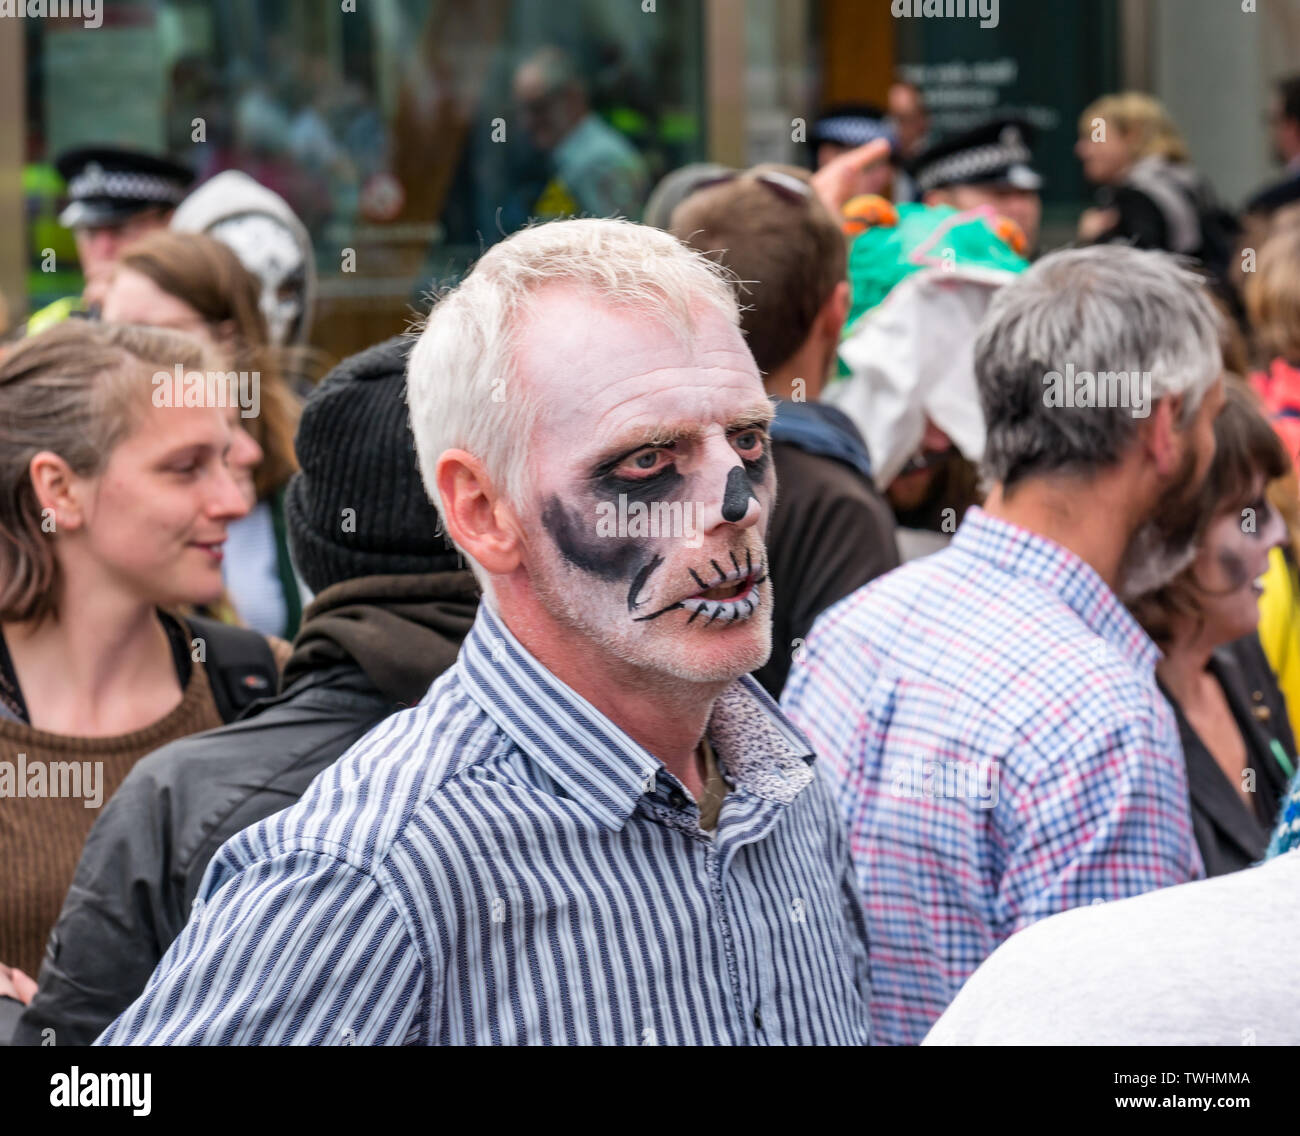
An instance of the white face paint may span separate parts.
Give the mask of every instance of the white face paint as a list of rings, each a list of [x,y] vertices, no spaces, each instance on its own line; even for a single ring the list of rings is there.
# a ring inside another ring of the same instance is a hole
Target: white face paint
[[[303,312],[306,268],[302,251],[289,227],[264,214],[247,214],[219,222],[209,230],[209,234],[232,249],[246,268],[260,279],[262,288],[259,306],[266,320],[271,341],[282,346],[296,333]]]
[[[579,290],[557,287],[536,297],[520,331],[520,368],[541,409],[529,440],[531,498],[525,503],[528,575],[543,607],[584,642],[587,650],[661,676],[703,683],[732,679],[765,663],[771,651],[771,597],[763,539],[777,489],[767,430],[772,408],[740,331],[717,313],[702,309],[693,343],[685,344],[646,316],[603,308]]]

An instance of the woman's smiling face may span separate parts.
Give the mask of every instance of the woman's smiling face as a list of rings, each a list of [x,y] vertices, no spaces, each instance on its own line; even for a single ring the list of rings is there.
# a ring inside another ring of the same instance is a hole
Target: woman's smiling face
[[[227,462],[232,440],[229,410],[219,407],[174,407],[149,405],[138,412],[131,431],[112,451],[102,471],[95,478],[81,479],[78,495],[83,503],[84,524],[78,536],[101,570],[130,592],[156,606],[215,602],[222,594],[222,550],[229,522],[246,514],[251,506]]]

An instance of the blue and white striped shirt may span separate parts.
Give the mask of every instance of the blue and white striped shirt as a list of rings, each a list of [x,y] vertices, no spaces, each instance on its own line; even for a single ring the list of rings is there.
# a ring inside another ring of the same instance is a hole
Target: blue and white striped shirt
[[[231,838],[210,864],[191,918],[136,1002],[100,1038],[98,1044],[865,1043],[868,1037],[865,929],[841,823],[806,742],[749,677],[738,680],[717,699],[707,732],[730,786],[714,833],[700,831],[695,803],[658,760],[537,662],[484,604],[455,665],[435,683],[421,705],[388,718],[317,778],[299,803]]]

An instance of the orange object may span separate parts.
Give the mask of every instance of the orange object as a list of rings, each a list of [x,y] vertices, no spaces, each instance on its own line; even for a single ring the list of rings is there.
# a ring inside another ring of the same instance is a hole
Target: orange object
[[[1025,256],[1027,248],[1027,241],[1022,229],[1015,221],[1008,217],[999,215],[995,220],[994,227],[995,234],[1018,255]]]
[[[883,197],[876,195],[859,195],[849,200],[843,208],[842,227],[846,235],[855,236],[875,227],[895,227],[898,223],[898,214],[893,204]]]

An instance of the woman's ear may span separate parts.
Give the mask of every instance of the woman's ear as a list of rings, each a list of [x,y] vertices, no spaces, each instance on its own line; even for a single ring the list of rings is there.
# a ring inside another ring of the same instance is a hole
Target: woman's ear
[[[42,513],[43,528],[46,521],[50,521],[50,531],[73,531],[84,525],[86,519],[82,498],[84,481],[77,477],[63,458],[50,451],[41,451],[33,456],[29,464],[29,473],[37,501]]]

